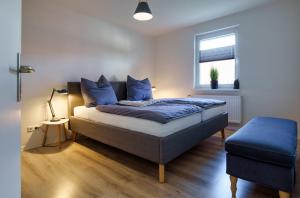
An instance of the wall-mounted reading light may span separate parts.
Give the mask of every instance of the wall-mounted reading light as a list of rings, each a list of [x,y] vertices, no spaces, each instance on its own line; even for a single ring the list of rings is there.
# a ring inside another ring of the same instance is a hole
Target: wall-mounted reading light
[[[151,12],[150,8],[146,0],[140,0],[136,9],[134,13],[133,18],[140,21],[147,21],[152,19],[153,17],[152,13]]]
[[[157,90],[158,89],[154,86],[152,86],[152,90],[153,92]]]

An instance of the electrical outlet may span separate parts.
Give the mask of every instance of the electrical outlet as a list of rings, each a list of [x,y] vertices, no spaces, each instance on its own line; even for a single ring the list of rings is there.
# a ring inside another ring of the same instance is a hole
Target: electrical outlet
[[[30,126],[28,127],[27,128],[27,132],[30,133],[35,131],[35,127],[34,126]]]
[[[41,126],[37,125],[35,126],[28,126],[27,128],[27,132],[30,133],[31,133],[39,129]]]

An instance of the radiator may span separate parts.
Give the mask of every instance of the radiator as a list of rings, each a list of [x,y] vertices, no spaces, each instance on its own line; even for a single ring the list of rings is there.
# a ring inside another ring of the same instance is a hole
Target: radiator
[[[209,98],[214,99],[226,101],[226,103],[225,108],[228,113],[230,123],[234,123],[241,124],[242,122],[242,101],[241,96],[233,95],[194,95],[193,97],[205,98]]]

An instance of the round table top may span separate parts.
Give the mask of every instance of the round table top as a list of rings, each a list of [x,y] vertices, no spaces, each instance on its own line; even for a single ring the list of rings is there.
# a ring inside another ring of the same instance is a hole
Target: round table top
[[[69,120],[70,119],[61,119],[61,120],[54,122],[49,121],[51,120],[41,122],[42,124],[49,125],[59,125],[67,123]]]

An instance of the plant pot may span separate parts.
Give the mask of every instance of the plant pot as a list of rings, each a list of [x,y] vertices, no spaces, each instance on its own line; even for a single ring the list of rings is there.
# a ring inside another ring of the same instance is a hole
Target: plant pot
[[[218,89],[218,81],[216,80],[212,80],[211,83],[211,89]]]

